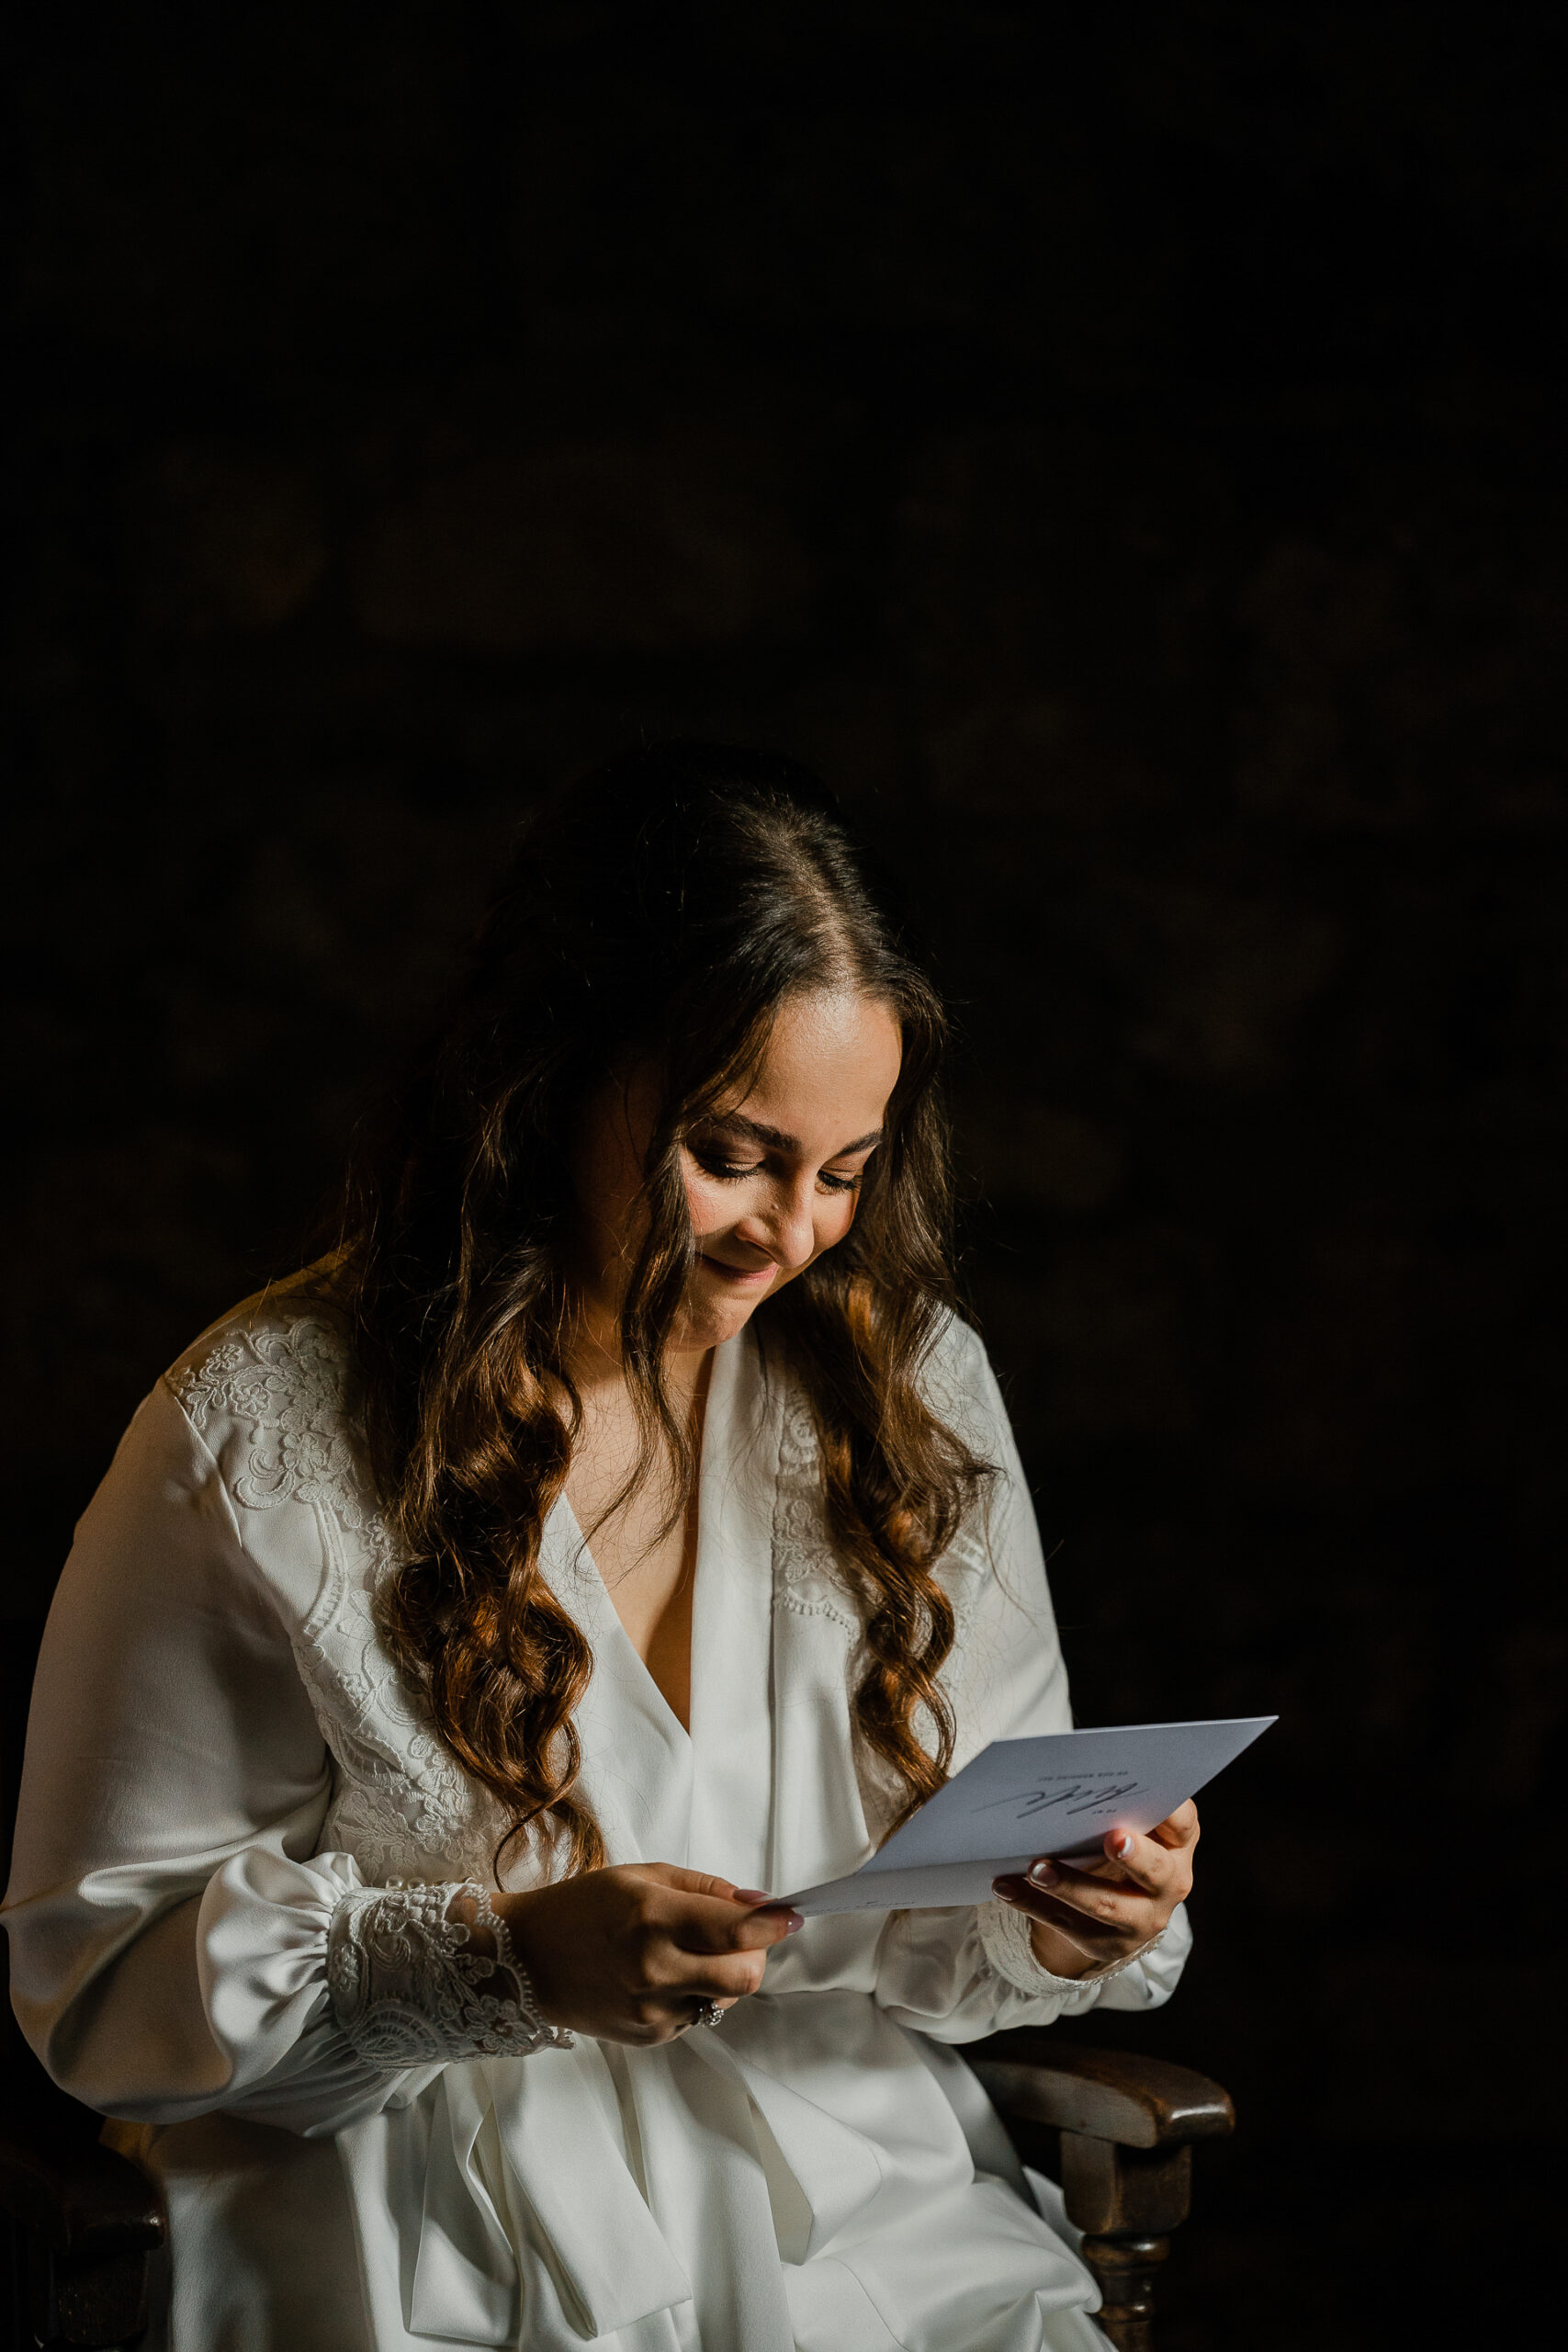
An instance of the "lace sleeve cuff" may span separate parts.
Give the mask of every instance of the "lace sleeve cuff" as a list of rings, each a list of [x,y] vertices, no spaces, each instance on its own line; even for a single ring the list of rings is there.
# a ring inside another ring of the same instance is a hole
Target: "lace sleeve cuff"
[[[1074,1996],[1097,1994],[1102,1985],[1141,1959],[1162,1940],[1158,1935],[1131,1955],[1087,1976],[1062,1978],[1044,1969],[1035,1957],[1028,1917],[1011,1905],[995,1899],[979,1906],[977,1916],[981,1939],[991,1968],[1009,1984],[1037,1997],[1056,1997],[1072,2006]]]
[[[333,1912],[328,1937],[327,1983],[336,2019],[357,2055],[380,2069],[401,2069],[479,2055],[527,2055],[546,2046],[570,2047],[574,2037],[544,2019],[503,1923],[484,1889],[474,1883],[434,1885],[396,1882],[384,1888],[357,1889],[342,1899]]]

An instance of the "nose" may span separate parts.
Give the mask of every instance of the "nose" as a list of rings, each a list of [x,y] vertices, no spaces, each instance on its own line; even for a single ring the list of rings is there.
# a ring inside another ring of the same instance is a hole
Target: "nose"
[[[799,1183],[779,1187],[767,1209],[744,1219],[737,1229],[738,1237],[766,1252],[786,1272],[797,1271],[810,1261],[816,1247],[812,1193],[808,1182],[803,1179]]]

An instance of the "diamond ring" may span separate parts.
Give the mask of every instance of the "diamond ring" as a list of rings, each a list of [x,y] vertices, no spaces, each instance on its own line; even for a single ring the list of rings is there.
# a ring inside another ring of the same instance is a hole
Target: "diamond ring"
[[[717,2002],[711,1998],[705,1998],[699,2004],[692,2021],[694,2026],[713,2028],[721,2024],[726,2012]]]

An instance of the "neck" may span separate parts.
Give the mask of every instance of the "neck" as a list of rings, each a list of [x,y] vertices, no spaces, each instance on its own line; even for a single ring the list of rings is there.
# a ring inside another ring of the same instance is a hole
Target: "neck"
[[[581,1301],[567,1351],[568,1367],[580,1394],[588,1397],[625,1386],[625,1376],[618,1318],[592,1298]],[[691,1403],[704,1385],[711,1364],[711,1349],[667,1347],[661,1363],[665,1382],[673,1403]]]

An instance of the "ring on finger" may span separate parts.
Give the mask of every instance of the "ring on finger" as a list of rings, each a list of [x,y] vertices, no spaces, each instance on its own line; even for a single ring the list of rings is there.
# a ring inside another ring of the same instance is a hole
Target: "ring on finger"
[[[724,2021],[725,2011],[717,2001],[710,1997],[705,1997],[699,2001],[690,2022],[693,2026],[713,2028],[716,2027]]]

